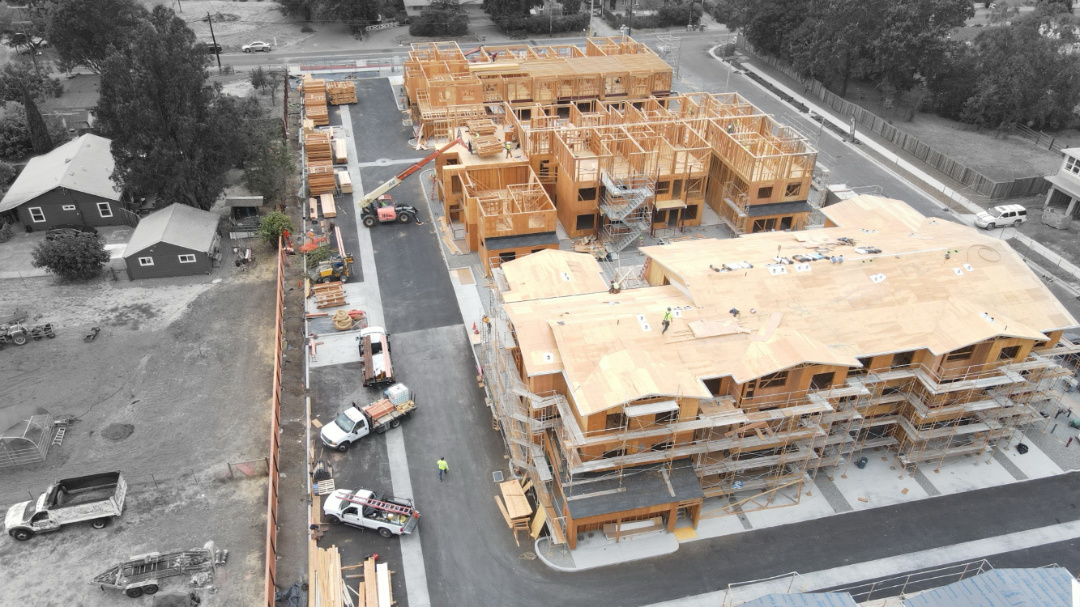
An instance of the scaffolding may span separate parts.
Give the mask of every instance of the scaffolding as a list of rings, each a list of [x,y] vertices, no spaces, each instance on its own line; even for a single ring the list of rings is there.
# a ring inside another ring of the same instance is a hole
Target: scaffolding
[[[605,172],[601,177],[603,187],[599,205],[599,210],[603,219],[600,237],[600,242],[609,254],[620,252],[648,231],[652,225],[650,203],[655,194],[655,181],[649,177],[638,175],[615,179]]]

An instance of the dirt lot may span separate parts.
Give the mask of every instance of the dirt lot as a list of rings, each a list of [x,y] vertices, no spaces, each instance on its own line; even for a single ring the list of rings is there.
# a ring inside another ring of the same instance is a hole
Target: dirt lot
[[[5,372],[0,417],[9,417],[14,407],[35,406],[46,408],[54,417],[75,417],[61,446],[53,446],[42,464],[0,470],[0,508],[24,500],[55,478],[120,469],[132,485],[126,516],[103,532],[80,525],[22,543],[0,536],[0,560],[6,575],[2,605],[112,605],[128,599],[102,593],[83,582],[107,568],[113,560],[134,554],[199,547],[208,539],[231,551],[230,562],[218,580],[219,593],[205,595],[203,605],[243,605],[261,591],[266,484],[265,465],[259,465],[254,478],[227,482],[229,464],[265,458],[267,452],[273,331],[273,265],[269,250],[260,250],[263,261],[246,273],[229,265],[211,276],[129,282],[98,281],[77,285],[62,284],[52,277],[0,281],[0,314],[18,307],[30,311],[37,322],[55,323],[58,337],[0,350],[0,364]],[[104,329],[94,342],[84,344],[83,335],[92,324]]]
[[[213,29],[217,42],[222,45],[225,52],[238,52],[242,45],[257,40],[269,42],[280,48],[290,46],[314,35],[299,31],[303,25],[281,14],[275,1],[265,0],[242,2],[222,0],[183,0],[183,13],[177,14],[185,19],[200,41],[211,43],[210,25],[205,21],[208,12],[213,18]],[[162,3],[178,11],[175,2],[163,2],[159,0],[141,0],[148,8]]]

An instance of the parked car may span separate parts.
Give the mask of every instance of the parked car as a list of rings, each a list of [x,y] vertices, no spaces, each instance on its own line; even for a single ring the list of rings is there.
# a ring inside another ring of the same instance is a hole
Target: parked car
[[[272,47],[270,43],[259,41],[255,41],[242,46],[242,50],[249,53],[262,51],[263,52],[270,52]]]
[[[1015,204],[1003,205],[993,207],[984,212],[978,213],[975,218],[975,226],[990,230],[1001,226],[1017,226],[1027,220],[1027,213],[1026,208],[1021,205]]]
[[[205,43],[207,48],[207,52],[210,54],[218,54],[224,51],[222,47],[219,43]]]
[[[46,231],[46,240],[53,240],[73,236],[80,234],[90,234],[97,235],[98,231],[92,226],[73,224],[66,224],[56,226]]]

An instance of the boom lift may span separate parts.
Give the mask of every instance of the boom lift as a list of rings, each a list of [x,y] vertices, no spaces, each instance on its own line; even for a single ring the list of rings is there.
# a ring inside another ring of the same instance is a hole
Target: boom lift
[[[357,203],[361,210],[361,221],[368,228],[374,227],[378,223],[387,223],[394,222],[407,223],[411,221],[419,222],[417,210],[415,206],[402,203],[395,203],[390,196],[384,195],[390,190],[397,186],[414,173],[418,171],[441,154],[455,145],[464,143],[463,138],[457,138],[441,148],[435,151],[368,193]]]

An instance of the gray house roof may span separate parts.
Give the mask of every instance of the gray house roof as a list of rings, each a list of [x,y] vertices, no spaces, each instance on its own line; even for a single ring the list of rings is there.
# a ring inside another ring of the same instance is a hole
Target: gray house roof
[[[32,158],[0,202],[0,212],[8,211],[49,191],[61,187],[97,196],[108,200],[119,201],[121,194],[111,177],[114,167],[114,160],[110,150],[111,140],[91,134],[86,134],[61,146],[46,154]]]
[[[1055,567],[1049,568],[1014,569],[997,569],[935,589],[929,590],[904,600],[904,607],[1069,607],[1073,604],[1071,597],[1072,576],[1066,568]]]
[[[128,257],[162,242],[199,252],[208,252],[214,239],[219,219],[217,214],[175,203],[142,219],[134,230],[123,256]]]
[[[858,607],[851,595],[846,593],[801,593],[799,594],[773,594],[740,604],[740,607]]]

